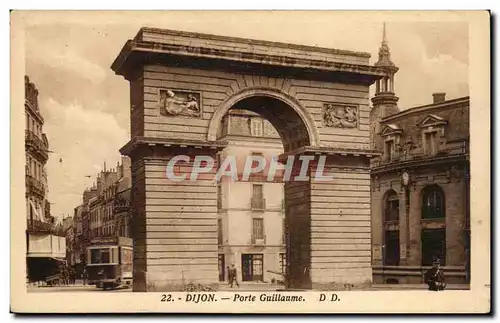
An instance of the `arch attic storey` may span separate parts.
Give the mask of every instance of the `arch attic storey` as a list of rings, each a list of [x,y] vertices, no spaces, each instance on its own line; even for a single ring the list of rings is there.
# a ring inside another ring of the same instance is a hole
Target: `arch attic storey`
[[[214,157],[226,144],[219,140],[220,124],[228,109],[242,109],[256,112],[271,122],[283,141],[284,155],[327,156],[326,167],[334,179],[329,182],[290,182],[285,184],[285,196],[287,232],[287,287],[311,289],[334,288],[348,284],[360,286],[370,283],[372,278],[370,240],[370,186],[369,159],[377,155],[370,147],[369,86],[387,74],[383,69],[369,65],[369,54],[331,49],[159,29],[142,28],[134,38],[126,43],[111,67],[116,74],[124,76],[130,83],[131,139],[120,151],[132,159],[135,257],[134,266],[134,291],[178,290],[190,282],[210,285],[218,283],[217,230],[217,188],[214,181],[172,182],[165,177],[167,162],[176,155],[206,155]],[[199,245],[197,239],[212,242]]]

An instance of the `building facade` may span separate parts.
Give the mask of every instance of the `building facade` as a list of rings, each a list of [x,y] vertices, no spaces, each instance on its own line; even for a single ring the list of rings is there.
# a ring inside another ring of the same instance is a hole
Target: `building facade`
[[[34,83],[30,81],[29,77],[25,75],[25,117],[26,121],[25,136],[25,148],[26,160],[25,173],[27,230],[26,231],[27,255],[27,275],[28,281],[40,281],[57,271],[58,261],[65,259],[65,242],[64,233],[56,228],[54,224],[54,218],[50,213],[50,203],[47,198],[48,194],[48,181],[45,166],[48,160],[49,146],[47,137],[43,130],[44,119],[39,108],[38,91]]]
[[[239,282],[276,282],[283,281],[286,267],[286,255],[285,250],[284,227],[285,216],[283,204],[284,194],[284,185],[281,181],[271,182],[267,181],[265,176],[256,175],[244,180],[242,174],[246,157],[255,156],[262,156],[267,161],[283,152],[282,144],[276,131],[269,122],[258,115],[248,111],[234,109],[223,118],[220,130],[220,139],[227,141],[227,146],[218,155],[219,163],[228,156],[236,157],[238,168],[238,181],[233,181],[224,177],[217,186],[219,271],[219,281],[227,281],[228,269],[233,263],[237,269]]]
[[[116,168],[106,169],[105,164],[103,169],[97,176],[96,181],[92,187],[86,189],[83,193],[82,200],[82,204],[74,208],[74,218],[72,230],[74,237],[72,251],[75,254],[70,257],[73,259],[79,259],[80,268],[85,262],[85,249],[90,243],[92,239],[112,236],[131,237],[131,225],[130,192],[131,186],[130,163],[128,157],[122,157],[121,163],[117,164]]]
[[[469,97],[446,100],[445,93],[435,93],[431,104],[399,111],[394,88],[394,76],[398,69],[391,60],[385,32],[377,65],[387,69],[387,77],[377,81],[371,117],[372,148],[382,154],[371,161],[372,261],[374,283],[405,283],[416,284],[423,283],[423,274],[438,258],[449,283],[465,283],[469,281],[470,224],[469,207]]]
[[[25,141],[26,163],[26,192],[27,216],[30,226],[42,226],[44,222],[47,229],[54,223],[54,219],[50,214],[50,204],[46,197],[48,193],[47,178],[45,167],[48,160],[49,143],[46,135],[43,131],[44,120],[41,114],[38,104],[38,91],[34,83],[30,82],[29,77],[25,76],[25,114],[26,118]]]

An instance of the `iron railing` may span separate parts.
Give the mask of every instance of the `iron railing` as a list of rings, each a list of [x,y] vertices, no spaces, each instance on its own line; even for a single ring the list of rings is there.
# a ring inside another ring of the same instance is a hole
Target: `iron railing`
[[[254,210],[265,210],[266,208],[266,200],[263,198],[252,197],[251,200],[251,209]]]
[[[45,195],[45,186],[41,181],[30,175],[26,175],[25,177],[26,183],[27,193],[31,194],[32,193],[42,197]]]
[[[253,235],[251,237],[251,245],[265,245],[266,243],[266,235],[264,234],[259,236]]]

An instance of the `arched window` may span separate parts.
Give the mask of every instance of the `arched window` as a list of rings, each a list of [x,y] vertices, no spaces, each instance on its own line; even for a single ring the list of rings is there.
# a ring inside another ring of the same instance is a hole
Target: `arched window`
[[[437,185],[432,185],[424,188],[423,192],[422,207],[422,219],[441,219],[445,217],[445,211],[444,194],[441,188]]]
[[[388,193],[388,194],[385,200],[385,211],[384,218],[386,222],[389,221],[399,221],[399,198],[397,194],[394,190],[393,190]]]
[[[387,266],[398,266],[400,261],[399,223],[399,195],[393,190],[386,193],[384,201],[384,234],[383,257],[383,263]]]

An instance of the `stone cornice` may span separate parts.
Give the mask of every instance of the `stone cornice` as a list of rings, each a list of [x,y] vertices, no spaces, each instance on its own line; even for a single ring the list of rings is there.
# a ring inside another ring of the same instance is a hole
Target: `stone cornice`
[[[390,92],[385,92],[387,93],[381,93],[377,94],[371,98],[371,100],[374,105],[378,105],[386,103],[392,104],[396,104],[399,100],[399,99],[395,94]]]
[[[225,148],[227,144],[222,141],[211,142],[192,140],[168,139],[148,137],[138,137],[133,138],[119,150],[122,155],[130,155],[133,151],[139,147],[144,146],[161,146],[165,147],[190,148],[218,149],[219,150]]]
[[[44,124],[44,120],[40,112],[34,108],[29,100],[25,99],[25,110],[28,110],[31,115],[36,117],[38,120],[42,125]]]
[[[409,116],[414,114],[418,114],[426,111],[430,113],[436,109],[440,110],[445,109],[456,108],[465,106],[469,105],[469,97],[463,97],[438,103],[415,107],[405,110],[404,110],[397,114],[386,117],[381,120],[382,123],[389,122],[397,120],[402,119]]]
[[[371,158],[376,157],[382,155],[378,151],[370,150],[364,150],[348,149],[325,147],[315,147],[306,146],[299,148],[292,151],[281,154],[279,157],[280,160],[285,158],[289,155],[316,154],[314,155],[331,155],[331,156],[335,155],[341,157],[351,156],[356,157],[360,157]]]
[[[143,34],[146,32],[157,34],[168,37],[184,37],[213,41],[223,41],[231,44],[241,44],[249,46],[253,46],[258,45],[263,46],[274,47],[284,49],[292,49],[304,51],[338,55],[353,56],[367,59],[371,57],[371,53],[320,47],[296,44],[261,40],[237,37],[225,36],[210,34],[184,31],[156,28],[142,27],[135,38],[135,39],[142,38]]]
[[[336,56],[366,57],[366,54],[325,48],[271,42],[240,39],[235,43],[234,38],[201,34],[180,32],[191,37],[188,43],[176,42],[175,35],[172,31],[154,30],[155,38],[147,37],[148,41],[144,41],[142,35],[144,31],[149,29],[141,29],[135,40],[128,40],[110,68],[117,74],[127,76],[129,66],[136,64],[145,59],[154,60],[154,56],[166,55],[186,58],[229,61],[247,66],[251,64],[265,65],[284,68],[291,68],[312,71],[319,71],[331,73],[345,74],[362,78],[363,82],[371,84],[387,73],[383,68],[371,66],[366,64],[350,63]],[[199,41],[201,39],[216,40],[228,43],[224,46],[219,46],[206,41]],[[266,46],[266,51],[253,49],[255,44]],[[300,55],[292,51],[285,51],[290,48],[303,51]],[[165,38],[158,41],[159,35]],[[315,51],[317,55],[312,55],[311,51]],[[160,35],[165,31],[167,35]]]
[[[393,162],[389,163],[383,163],[379,165],[371,167],[371,174],[373,175],[381,173],[386,173],[395,171],[403,169],[420,168],[428,167],[433,165],[437,165],[450,163],[461,162],[468,160],[469,154],[452,154],[454,155],[441,156],[437,157],[425,158],[418,158],[406,161]]]

